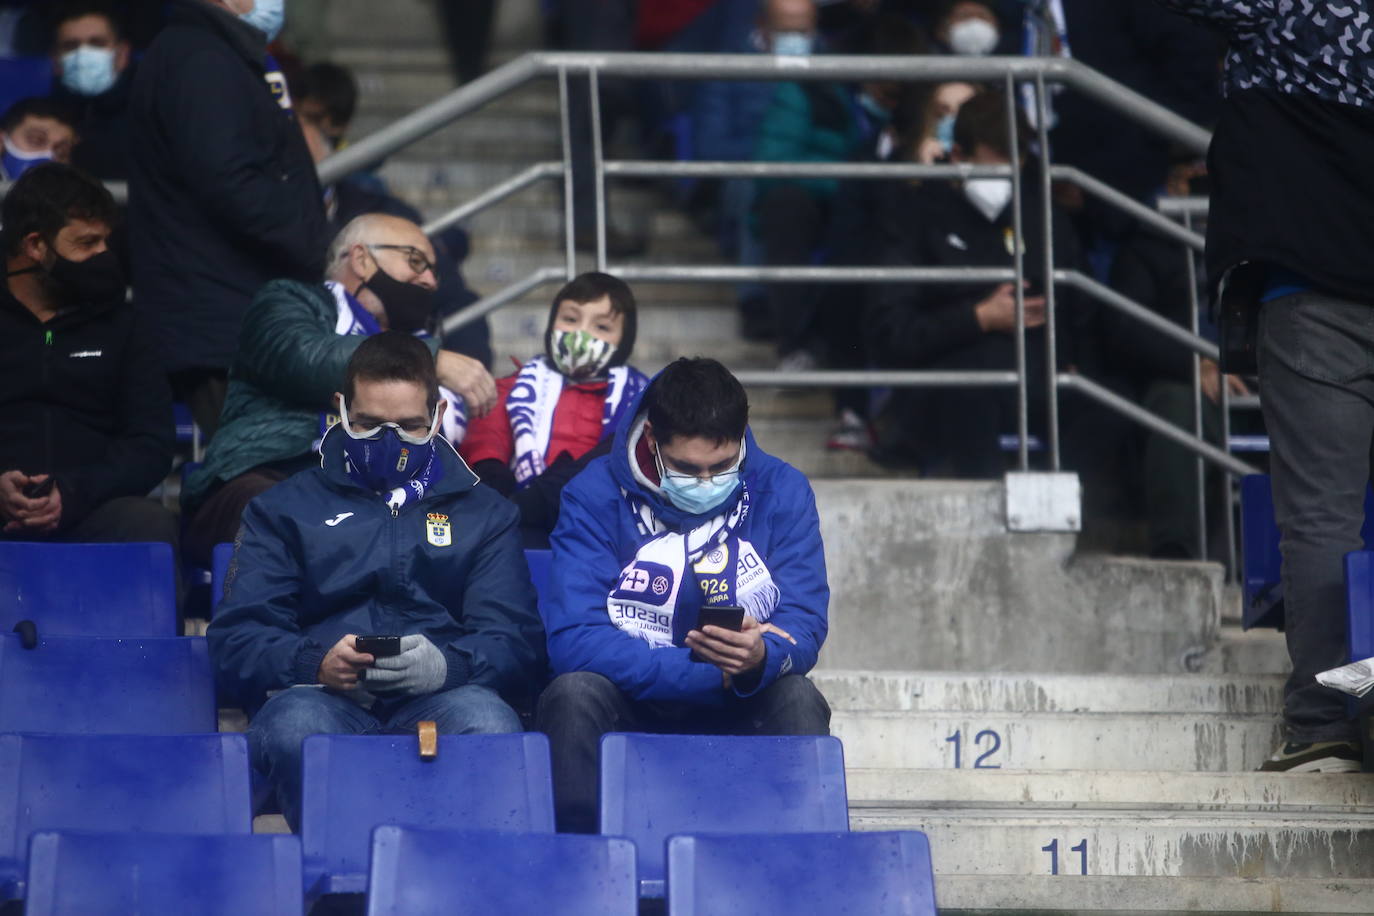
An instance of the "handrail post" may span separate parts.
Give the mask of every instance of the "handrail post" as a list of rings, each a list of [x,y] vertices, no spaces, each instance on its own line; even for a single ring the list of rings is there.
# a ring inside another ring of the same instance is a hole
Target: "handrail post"
[[[1198,497],[1197,528],[1200,559],[1206,559],[1208,555],[1208,544],[1206,468],[1203,458],[1199,454],[1195,460],[1195,474]],[[1185,274],[1189,291],[1190,329],[1194,335],[1198,334],[1200,325],[1196,267],[1193,252],[1185,246],[1183,250],[1186,261]],[[1193,427],[1194,435],[1204,442],[1203,397],[1201,386],[1201,356],[1194,354],[1192,361]],[[1226,382],[1224,377],[1220,377],[1221,388],[1225,390]],[[1185,216],[1185,223],[1191,229],[1191,219]],[[1223,440],[1222,449],[1229,449],[1229,443]]]
[[[1011,166],[1013,221],[1014,297],[1015,305],[1015,357],[1018,380],[1017,389],[1018,458],[1019,469],[1023,472],[1029,470],[1029,441],[1027,366],[1026,353],[1023,249],[1024,239],[1022,220],[1022,186],[1019,165],[1019,140],[1017,130],[1017,111],[1014,79],[1010,71],[1006,74],[1005,87]]]
[[[1061,457],[1059,432],[1058,389],[1054,239],[1050,153],[1045,80],[1042,72],[1036,75],[1035,88],[1038,141],[1040,149],[1040,175],[1042,204],[1045,316],[1045,353],[1047,377],[1047,435],[1050,451],[1050,471],[1060,471]]]
[[[562,143],[564,198],[565,250],[566,278],[571,281],[576,273],[574,202],[571,138],[570,132],[568,79],[566,68],[560,66],[558,75],[561,139]]]
[[[604,273],[606,269],[606,208],[603,145],[599,89],[598,67],[593,63],[588,69],[588,88],[590,100],[591,127],[593,151],[595,199],[596,270]]]

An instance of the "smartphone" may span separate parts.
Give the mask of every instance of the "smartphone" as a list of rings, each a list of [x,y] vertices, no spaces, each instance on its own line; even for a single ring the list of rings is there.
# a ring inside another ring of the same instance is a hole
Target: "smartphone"
[[[24,496],[30,499],[38,499],[46,496],[53,490],[55,483],[55,477],[49,476],[46,480],[41,483],[27,485],[23,491]]]
[[[706,626],[716,626],[738,632],[742,629],[744,609],[738,606],[703,606],[700,610],[696,629],[700,630]],[[708,662],[694,650],[690,654],[690,660],[696,662]]]
[[[355,648],[358,652],[371,655],[375,658],[391,657],[400,654],[400,636],[392,635],[355,636]]]

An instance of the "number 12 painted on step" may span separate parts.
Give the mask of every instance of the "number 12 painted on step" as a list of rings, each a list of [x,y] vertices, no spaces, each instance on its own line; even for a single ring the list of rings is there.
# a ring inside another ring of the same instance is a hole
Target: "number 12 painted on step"
[[[972,769],[1000,769],[1002,765],[985,762],[1001,750],[1002,739],[996,731],[989,729],[984,729],[976,734],[973,742],[981,751],[985,736],[989,741],[989,747],[976,757]],[[956,731],[944,740],[953,745],[954,768],[961,768],[962,758],[961,752],[962,744],[962,731]]]

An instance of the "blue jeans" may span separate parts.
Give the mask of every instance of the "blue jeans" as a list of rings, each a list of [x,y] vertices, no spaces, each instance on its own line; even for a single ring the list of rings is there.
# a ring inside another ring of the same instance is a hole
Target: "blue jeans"
[[[313,734],[363,735],[412,731],[420,721],[435,721],[440,734],[503,734],[523,731],[518,715],[491,689],[476,685],[466,685],[451,690],[391,702],[381,701],[369,712],[344,695],[312,687],[293,687],[270,698],[252,719],[246,735],[256,776],[266,779],[293,831],[299,829],[302,777],[302,741]]]

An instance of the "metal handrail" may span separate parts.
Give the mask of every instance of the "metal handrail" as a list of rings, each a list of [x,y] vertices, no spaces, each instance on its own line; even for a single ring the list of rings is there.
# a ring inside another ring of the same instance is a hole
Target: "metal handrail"
[[[321,182],[328,185],[351,173],[370,166],[536,78],[595,71],[602,76],[670,78],[679,79],[812,81],[883,79],[927,81],[947,80],[986,81],[1042,79],[1080,91],[1166,138],[1199,153],[1205,153],[1211,134],[1157,103],[1073,59],[1041,57],[883,56],[818,56],[798,58],[756,54],[700,55],[659,53],[533,52],[523,55],[421,107],[323,160],[318,167]]]

